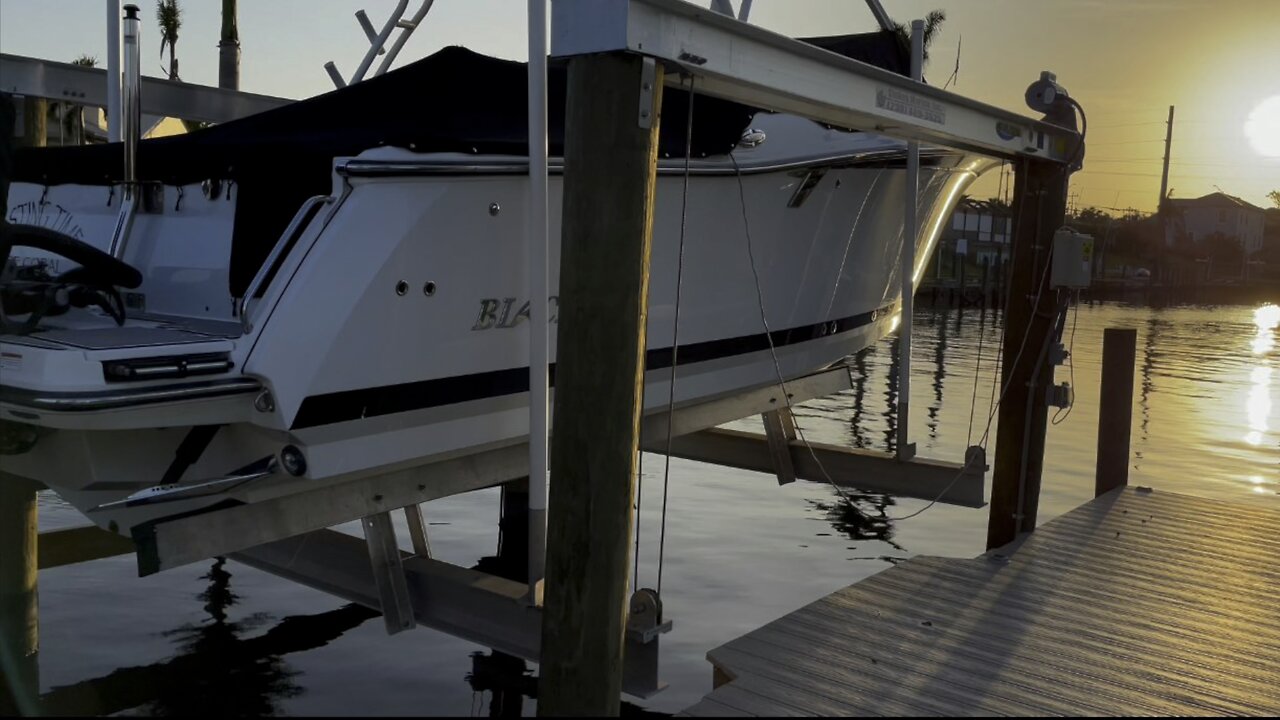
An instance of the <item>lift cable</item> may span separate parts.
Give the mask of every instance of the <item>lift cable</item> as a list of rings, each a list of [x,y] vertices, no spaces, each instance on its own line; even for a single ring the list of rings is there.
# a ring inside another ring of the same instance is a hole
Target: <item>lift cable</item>
[[[668,397],[666,451],[664,463],[663,490],[659,546],[659,553],[656,591],[660,599],[661,593],[664,563],[670,465],[673,437],[673,426],[674,400],[678,355],[679,319],[680,315],[689,186],[694,103],[694,77],[689,75],[688,103],[686,125],[685,157],[684,162],[675,298],[672,337],[672,353]]]

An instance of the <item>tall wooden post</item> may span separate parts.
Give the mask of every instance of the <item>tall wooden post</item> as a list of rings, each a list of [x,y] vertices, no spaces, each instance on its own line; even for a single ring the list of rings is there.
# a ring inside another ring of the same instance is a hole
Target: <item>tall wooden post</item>
[[[1095,483],[1095,496],[1099,496],[1116,488],[1127,485],[1133,396],[1134,373],[1136,361],[1136,329],[1108,328],[1104,330],[1102,375],[1100,390],[1100,405]]]
[[[23,96],[21,104],[22,132],[14,138],[16,146],[23,147],[45,147],[47,143],[48,102],[46,99],[30,96]]]
[[[638,431],[643,395],[644,344],[662,76],[662,65],[631,55],[600,54],[572,58],[568,65],[561,264],[546,568],[538,714],[612,716],[619,713]]]
[[[1064,224],[1066,205],[1067,174],[1061,165],[1023,160],[1016,168],[1012,264],[1009,268],[1011,283],[1005,311],[1005,335],[1001,384],[1004,393],[999,412],[987,548],[1001,547],[1035,526],[1040,489],[1047,418],[1047,389],[1053,380],[1053,369],[1043,351],[1055,325],[1055,295],[1049,287],[1045,271],[1051,259],[1053,233]],[[1038,361],[1044,364],[1035,372]]]
[[[39,690],[38,671],[37,522],[37,499],[36,486],[20,478],[0,473],[0,716],[38,714]]]

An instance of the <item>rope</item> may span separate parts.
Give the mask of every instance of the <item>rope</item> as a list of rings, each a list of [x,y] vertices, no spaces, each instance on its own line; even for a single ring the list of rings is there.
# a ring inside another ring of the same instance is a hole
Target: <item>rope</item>
[[[672,349],[667,416],[666,452],[664,462],[663,491],[656,595],[661,596],[664,563],[670,463],[673,438],[673,425],[674,399],[678,358],[678,333],[681,302],[689,184],[694,100],[694,77],[690,76],[689,81],[685,152],[677,265],[676,292],[673,322]]]
[[[633,560],[634,562],[632,588],[633,592],[639,588],[640,539],[641,521],[641,509],[643,493],[643,420],[638,431],[637,468],[637,483],[636,498],[634,506],[636,519]],[[647,357],[647,332],[644,344],[645,357]]]
[[[773,338],[767,320],[761,283],[754,256],[741,169],[735,157],[730,153],[730,159],[734,165],[738,189],[749,263],[752,271],[761,321],[768,344],[774,370],[788,411],[794,416],[794,411],[777,355]],[[798,422],[794,424],[797,433],[814,461],[828,482],[840,497],[847,502],[852,502],[851,498],[834,481],[828,473],[805,436],[803,429]]]
[[[1052,419],[1051,424],[1056,426],[1066,421],[1074,407],[1075,395],[1074,370],[1074,356],[1073,352],[1075,332],[1078,323],[1079,291],[1075,291],[1076,296],[1072,314],[1072,325],[1067,356],[1069,375],[1069,382],[1070,402],[1066,408],[1059,408]]]

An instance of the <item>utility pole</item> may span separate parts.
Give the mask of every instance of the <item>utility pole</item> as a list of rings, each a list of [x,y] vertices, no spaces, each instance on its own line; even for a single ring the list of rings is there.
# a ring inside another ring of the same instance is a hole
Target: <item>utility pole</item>
[[[1163,163],[1162,177],[1161,182],[1160,195],[1157,207],[1157,213],[1163,209],[1168,190],[1168,181],[1174,113],[1175,106],[1169,106]]]

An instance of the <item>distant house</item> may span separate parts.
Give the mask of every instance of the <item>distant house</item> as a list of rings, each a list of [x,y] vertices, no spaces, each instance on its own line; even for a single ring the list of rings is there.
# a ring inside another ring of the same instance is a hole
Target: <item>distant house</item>
[[[1012,216],[1011,209],[997,201],[965,198],[958,203],[953,213],[951,222],[941,235],[941,245],[955,254],[967,255],[978,265],[1009,259],[1011,234]]]
[[[1166,246],[1172,246],[1182,241],[1194,245],[1202,245],[1210,238],[1216,235],[1240,242],[1246,255],[1255,254],[1263,248],[1266,215],[1264,210],[1237,197],[1219,191],[1199,198],[1168,200],[1165,207],[1168,214],[1165,237]]]

